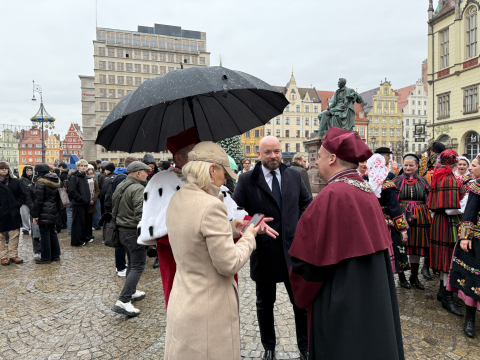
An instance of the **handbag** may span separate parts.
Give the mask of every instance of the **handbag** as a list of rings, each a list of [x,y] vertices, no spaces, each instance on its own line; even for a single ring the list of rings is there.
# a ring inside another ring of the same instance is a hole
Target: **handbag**
[[[70,205],[70,200],[68,196],[67,191],[65,187],[61,187],[57,189],[58,191],[56,199],[56,203],[58,211],[59,211],[65,208]]]
[[[40,239],[41,237],[39,226],[40,225],[33,224],[32,222],[31,228],[32,232],[31,235],[33,239]]]
[[[122,248],[120,241],[118,230],[116,223],[116,218],[118,210],[119,205],[124,192],[131,185],[135,183],[132,181],[122,189],[118,199],[113,205],[113,211],[109,220],[106,215],[103,227],[104,231],[104,242],[105,246],[116,248]]]

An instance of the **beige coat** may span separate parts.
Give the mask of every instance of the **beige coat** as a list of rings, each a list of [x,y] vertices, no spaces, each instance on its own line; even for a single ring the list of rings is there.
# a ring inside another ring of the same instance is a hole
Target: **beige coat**
[[[167,209],[166,222],[169,238],[177,268],[167,311],[167,322],[165,352],[165,360],[240,360],[239,303],[238,289],[233,276],[245,265],[256,245],[254,236],[250,233],[245,234],[235,245],[233,238],[239,236],[232,228],[227,215],[227,209],[218,195],[220,190],[211,183],[207,192],[200,189],[194,177],[189,177],[188,182],[173,196]]]

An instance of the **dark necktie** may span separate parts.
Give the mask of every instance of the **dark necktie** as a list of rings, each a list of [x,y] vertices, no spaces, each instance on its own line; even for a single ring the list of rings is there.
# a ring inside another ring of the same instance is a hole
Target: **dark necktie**
[[[281,193],[280,186],[278,181],[276,172],[274,171],[269,172],[272,174],[272,192],[275,199],[280,209],[282,204]]]

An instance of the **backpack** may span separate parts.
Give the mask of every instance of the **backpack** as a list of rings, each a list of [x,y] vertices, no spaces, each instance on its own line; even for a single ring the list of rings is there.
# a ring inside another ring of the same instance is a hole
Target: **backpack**
[[[118,230],[116,223],[116,218],[118,210],[119,205],[121,201],[123,194],[129,186],[136,183],[132,181],[122,189],[119,197],[117,201],[113,205],[113,209],[112,214],[108,213],[104,214],[99,222],[103,222],[104,236],[104,242],[105,246],[117,248],[122,248],[120,241]]]

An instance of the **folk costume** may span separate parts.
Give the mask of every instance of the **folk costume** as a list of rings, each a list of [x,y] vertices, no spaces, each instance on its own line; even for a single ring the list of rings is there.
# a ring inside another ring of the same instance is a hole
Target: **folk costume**
[[[455,249],[447,290],[458,292],[458,297],[464,301],[467,307],[465,325],[464,330],[467,336],[473,337],[475,333],[475,314],[477,310],[480,311],[480,180],[476,180],[470,187],[470,192],[468,201],[459,230],[459,241]],[[459,244],[461,240],[472,240],[472,247],[466,252],[461,248]]]
[[[471,181],[472,177],[468,168],[467,169],[465,174],[463,175],[462,175],[458,172],[458,168],[455,168],[453,172],[454,175],[456,179],[460,181],[461,183],[465,185]],[[463,160],[463,161],[467,162],[468,166],[470,167],[471,164],[468,158],[464,156],[459,156],[459,161]]]
[[[440,142],[434,142],[430,149],[433,153],[429,156],[427,152],[424,154],[420,162],[419,171],[419,175],[425,177],[430,184],[431,184],[433,173],[436,167],[438,157],[446,148],[444,144]]]
[[[411,177],[403,174],[394,179],[401,208],[409,225],[409,229],[407,230],[408,240],[405,246],[406,252],[409,256],[412,272],[410,279],[410,283],[419,289],[424,290],[424,286],[419,282],[418,277],[419,261],[421,257],[429,257],[429,238],[431,223],[431,217],[427,205],[428,197],[430,190],[430,185],[425,178],[416,173]],[[417,156],[413,155],[405,155],[408,156]]]
[[[442,301],[442,306],[448,311],[458,316],[463,316],[458,310],[453,298],[452,292],[446,290],[447,279],[451,264],[455,245],[457,242],[457,227],[461,222],[462,218],[460,210],[461,206],[460,202],[465,195],[465,191],[462,183],[457,180],[453,174],[453,169],[458,162],[458,154],[454,151],[449,149],[442,152],[438,159],[437,167],[432,178],[431,192],[428,201],[428,206],[430,211],[434,212],[430,234],[430,256],[432,269],[440,271],[440,288],[437,294],[437,300]]]
[[[292,257],[290,277],[297,306],[308,309],[309,323],[309,360],[326,359],[345,360],[349,359],[392,360],[404,359],[402,336],[394,279],[388,250],[392,241],[377,199],[368,183],[364,182],[355,169],[340,172],[333,176],[305,211],[299,222],[293,244],[289,252]],[[343,161],[358,162],[367,160],[373,154],[356,133],[330,127],[322,146]]]
[[[402,238],[401,234],[406,232],[408,227],[405,216],[400,207],[396,191],[396,187],[393,181],[388,178],[389,173],[388,169],[385,165],[385,158],[379,154],[375,154],[367,161],[368,173],[368,181],[380,204],[387,225],[390,231],[392,242],[389,248],[390,255],[393,272],[399,274],[401,287],[410,288],[403,272],[410,269],[408,258]]]

